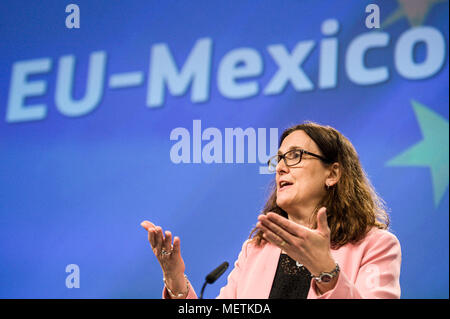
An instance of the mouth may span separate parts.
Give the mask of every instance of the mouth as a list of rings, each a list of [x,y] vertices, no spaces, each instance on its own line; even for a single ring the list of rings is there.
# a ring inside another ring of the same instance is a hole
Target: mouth
[[[278,185],[279,186],[278,189],[280,191],[284,190],[291,186],[293,183],[285,181],[280,181]]]

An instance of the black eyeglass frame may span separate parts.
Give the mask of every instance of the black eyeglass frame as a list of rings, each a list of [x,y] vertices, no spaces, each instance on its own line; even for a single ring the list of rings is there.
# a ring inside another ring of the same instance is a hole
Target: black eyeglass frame
[[[276,165],[274,168],[271,164],[271,162],[274,158],[278,158],[278,162],[276,163],[279,163],[281,157],[288,168],[296,165],[300,163],[303,157],[303,154],[307,154],[317,158],[328,164],[332,163],[333,162],[321,156],[305,150],[304,149],[296,148],[297,149],[292,149],[285,153],[280,155],[280,154],[275,155],[270,158],[267,163],[270,170],[272,166],[275,171]],[[293,152],[299,152],[300,150],[300,154],[299,161],[291,165],[287,164],[286,155]]]

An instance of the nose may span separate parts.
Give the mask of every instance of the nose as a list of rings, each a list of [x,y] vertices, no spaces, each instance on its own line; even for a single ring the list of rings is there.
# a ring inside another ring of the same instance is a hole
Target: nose
[[[288,173],[289,169],[287,165],[285,163],[284,158],[277,163],[276,170],[277,175],[281,175],[287,173]]]

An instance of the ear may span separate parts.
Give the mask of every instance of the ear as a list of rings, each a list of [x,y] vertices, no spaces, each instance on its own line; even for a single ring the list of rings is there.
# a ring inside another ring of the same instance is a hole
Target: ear
[[[338,182],[340,178],[342,173],[340,164],[337,161],[330,166],[328,176],[325,181],[325,185],[332,186],[333,186]]]

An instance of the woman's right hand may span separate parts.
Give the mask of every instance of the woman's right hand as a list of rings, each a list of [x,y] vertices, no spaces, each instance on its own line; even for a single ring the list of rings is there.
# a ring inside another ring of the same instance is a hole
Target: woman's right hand
[[[186,285],[186,280],[184,276],[185,269],[185,265],[180,252],[180,241],[179,237],[175,237],[172,244],[172,235],[170,231],[165,231],[163,236],[163,231],[160,226],[156,226],[152,223],[148,221],[143,221],[140,225],[148,231],[148,239],[151,245],[153,252],[161,266],[166,283],[169,289],[175,293],[185,293],[187,288]]]

